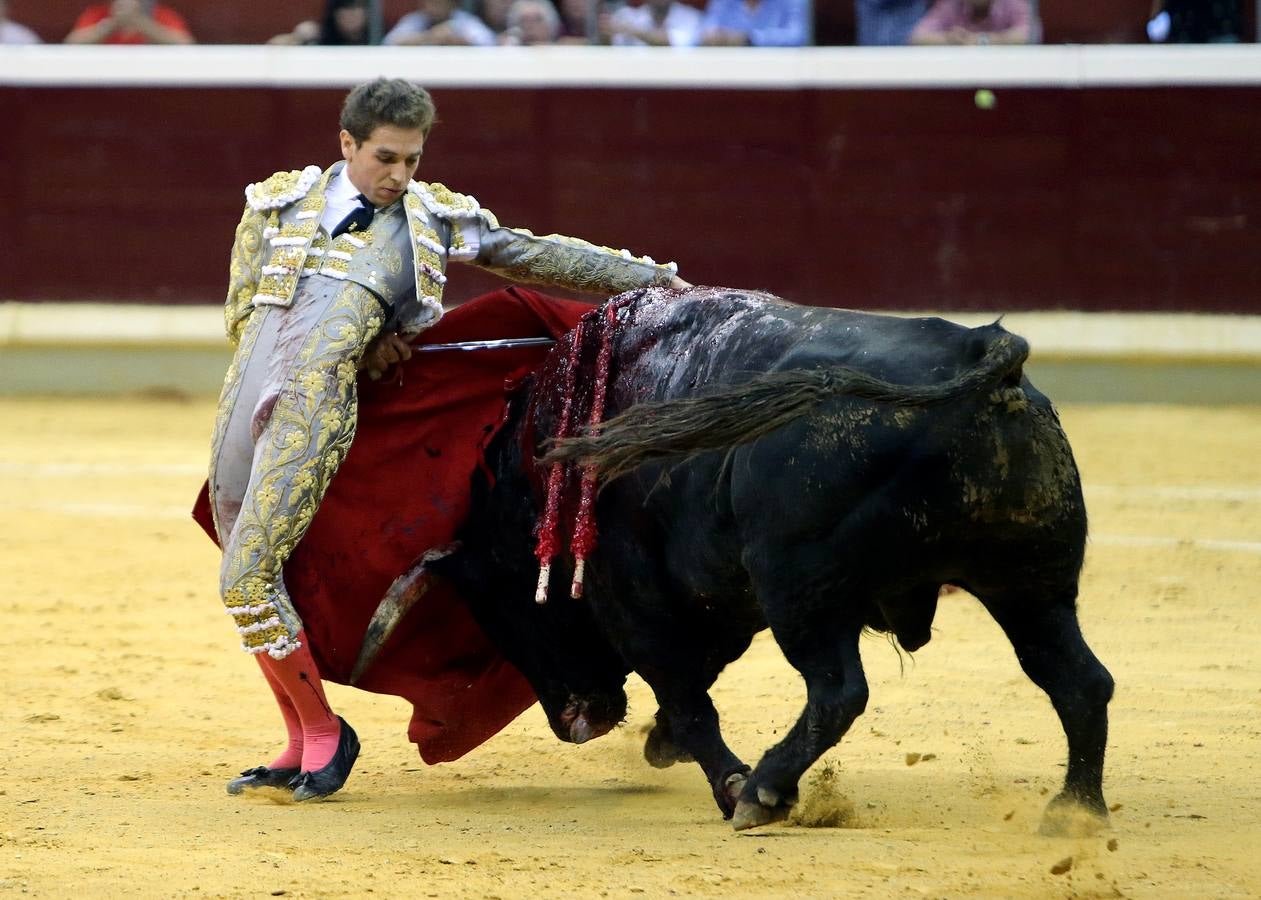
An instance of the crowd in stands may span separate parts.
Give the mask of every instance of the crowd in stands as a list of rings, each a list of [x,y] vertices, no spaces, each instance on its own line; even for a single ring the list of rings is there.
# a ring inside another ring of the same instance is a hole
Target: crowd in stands
[[[385,45],[465,45],[469,46],[591,44],[670,46],[804,46],[813,42],[812,0],[561,0],[418,0],[414,10],[389,23],[372,23],[369,0],[326,0],[322,18],[298,22],[291,31],[273,36],[269,43],[293,45],[364,45],[373,43],[374,30]],[[1036,0],[842,0],[853,5],[858,45],[958,45],[1039,43],[1042,36]],[[88,5],[69,26],[63,42],[73,44],[188,44],[196,41],[187,21],[174,7],[151,0],[111,0]],[[1241,36],[1240,0],[1154,0],[1146,30],[1151,42],[1236,42]],[[0,44],[40,43],[35,31],[9,19],[8,0],[0,0]]]

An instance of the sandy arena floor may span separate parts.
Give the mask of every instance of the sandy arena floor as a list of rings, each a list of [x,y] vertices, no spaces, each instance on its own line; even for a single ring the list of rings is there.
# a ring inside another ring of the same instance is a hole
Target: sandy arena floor
[[[932,642],[900,671],[898,655],[879,638],[864,641],[872,702],[849,736],[820,762],[839,798],[804,784],[803,798],[846,808],[845,828],[776,827],[737,834],[722,822],[694,765],[655,771],[640,760],[641,730],[656,706],[637,680],[628,725],[583,748],[557,743],[535,707],[490,743],[457,762],[428,769],[406,741],[403,702],[332,685],[330,696],[363,738],[364,751],[350,784],[330,802],[300,806],[265,797],[227,797],[223,783],[240,769],[269,759],[283,732],[263,682],[235,640],[215,594],[216,551],[186,515],[201,478],[212,413],[211,402],[152,399],[48,402],[0,399],[0,686],[0,895],[95,898],[112,896],[473,897],[573,896],[874,897],[1253,897],[1261,895],[1261,715],[1261,408],[1069,407],[1063,417],[1086,480],[1094,533],[1082,589],[1081,613],[1087,638],[1117,679],[1105,789],[1114,810],[1112,830],[1088,839],[1047,839],[1035,834],[1042,807],[1063,778],[1064,741],[1048,701],[1025,679],[997,627],[966,594],[943,600]],[[753,763],[799,711],[802,684],[765,635],[721,678],[714,695],[733,746]]]

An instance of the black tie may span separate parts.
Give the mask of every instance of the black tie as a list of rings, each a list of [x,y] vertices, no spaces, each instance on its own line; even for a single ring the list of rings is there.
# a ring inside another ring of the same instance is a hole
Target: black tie
[[[365,195],[359,194],[356,199],[361,205],[353,210],[334,228],[331,237],[335,238],[344,233],[361,231],[365,229],[371,224],[375,210],[373,206]]]

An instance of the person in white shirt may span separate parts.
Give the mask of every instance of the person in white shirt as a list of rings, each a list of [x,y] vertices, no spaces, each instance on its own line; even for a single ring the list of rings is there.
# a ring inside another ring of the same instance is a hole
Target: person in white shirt
[[[7,0],[0,0],[0,44],[38,44],[43,42],[31,29],[8,19]]]
[[[447,45],[492,46],[496,43],[496,35],[480,18],[458,6],[457,0],[419,0],[416,11],[403,16],[381,41],[387,45]]]
[[[473,198],[436,183],[413,180],[437,113],[428,91],[402,79],[382,79],[357,87],[344,101],[339,138],[343,159],[324,170],[317,166],[279,172],[246,188],[246,204],[233,242],[224,325],[236,351],[224,384],[213,434],[208,494],[222,556],[220,593],[246,651],[256,657],[284,719],[289,743],[271,763],[245,770],[226,787],[231,794],[264,787],[290,788],[296,801],[324,798],[342,788],[360,751],[357,734],[330,707],[310,644],[323,632],[317,621],[310,636],[284,580],[284,565],[307,530],[355,436],[358,405],[357,371],[378,372],[411,354],[406,340],[439,321],[448,262],[466,262],[508,278],[608,296],[648,285],[687,287],[674,266],[562,235],[546,235],[505,227]]]
[[[507,28],[500,42],[510,46],[537,46],[557,43],[562,31],[562,22],[556,7],[548,0],[513,0],[507,11]]]
[[[603,38],[615,45],[694,46],[698,44],[703,16],[699,9],[677,0],[645,0],[639,6],[625,5],[613,12],[602,14],[600,18],[600,30]]]

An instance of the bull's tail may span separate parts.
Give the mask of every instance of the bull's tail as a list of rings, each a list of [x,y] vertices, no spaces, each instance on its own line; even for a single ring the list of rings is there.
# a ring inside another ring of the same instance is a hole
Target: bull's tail
[[[606,482],[648,463],[672,459],[681,461],[708,452],[730,449],[757,439],[809,413],[819,403],[831,397],[843,396],[906,407],[923,407],[941,404],[1005,382],[1018,385],[1029,348],[1025,339],[1003,331],[988,343],[985,354],[973,367],[942,383],[917,385],[895,384],[846,366],[763,373],[746,382],[693,398],[636,404],[588,433],[557,441],[544,457],[544,462],[568,460],[594,465]]]

